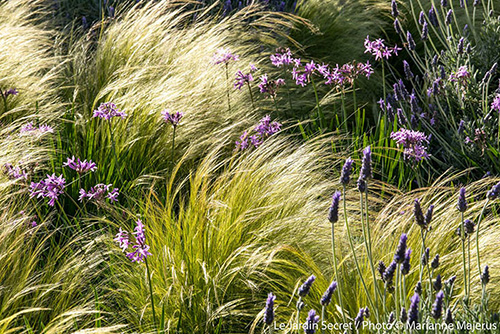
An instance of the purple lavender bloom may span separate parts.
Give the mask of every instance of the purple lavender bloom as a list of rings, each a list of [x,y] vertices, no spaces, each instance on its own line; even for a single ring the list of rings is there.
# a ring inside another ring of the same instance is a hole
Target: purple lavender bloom
[[[74,155],[72,158],[67,158],[67,162],[63,163],[63,167],[69,167],[69,168],[74,170],[79,174],[83,174],[89,171],[93,172],[97,170],[97,166],[94,162],[85,160],[81,161],[80,158],[75,159]]]
[[[500,194],[500,182],[499,182],[491,188],[492,189],[487,192],[487,197],[491,200],[495,200]]]
[[[421,39],[424,41],[428,39],[428,26],[427,22],[424,22],[423,25],[422,30]]]
[[[466,235],[470,235],[470,234],[474,233],[475,229],[475,224],[470,219],[466,219],[464,222],[464,228]]]
[[[451,288],[456,280],[457,276],[455,275],[453,276],[444,283],[449,286]]]
[[[319,316],[317,316],[315,310],[311,309],[308,314],[308,316],[304,325],[304,330],[305,334],[314,334],[318,328]]]
[[[312,275],[302,284],[303,285],[299,288],[298,293],[300,297],[304,297],[308,295],[310,291],[311,287],[314,282],[316,278],[314,275]]]
[[[439,273],[436,277],[436,278],[433,283],[434,290],[436,291],[440,291],[442,288],[442,278],[440,274]]]
[[[352,170],[353,160],[349,157],[345,162],[341,172],[340,181],[341,184],[345,186],[347,186],[350,180],[350,176],[352,172]]]
[[[404,71],[406,79],[409,80],[414,77],[414,75],[411,70],[410,67],[409,63],[405,60],[403,60]]]
[[[358,313],[358,314],[354,320],[354,324],[356,329],[359,329],[364,320],[365,310],[364,308],[361,308]]]
[[[429,19],[432,25],[437,27],[439,25],[437,17],[434,6],[431,6],[428,13]]]
[[[444,299],[444,295],[443,291],[439,291],[436,296],[436,298],[434,303],[432,306],[432,312],[431,314],[434,319],[437,320],[442,316],[443,303]]]
[[[88,192],[83,189],[80,189],[79,201],[82,202],[85,197],[89,200],[93,200],[97,202],[103,202],[105,198],[109,199],[111,203],[112,202],[118,202],[117,196],[119,195],[118,188],[112,188],[112,184],[97,184],[92,187]]]
[[[332,224],[337,222],[338,220],[338,213],[339,205],[341,197],[341,192],[337,191],[333,194],[332,199],[332,204],[330,208],[329,207],[328,218],[329,220]]]
[[[219,48],[213,56],[212,60],[215,65],[222,64],[228,65],[231,61],[237,61],[239,60],[239,56],[235,54],[231,53],[230,49]]]
[[[468,206],[466,198],[466,190],[463,186],[459,191],[459,195],[457,204],[457,208],[460,212],[464,212],[466,211]]]
[[[56,201],[64,192],[65,185],[66,181],[61,174],[58,178],[55,174],[51,175],[47,175],[47,178],[37,183],[32,182],[30,186],[30,197],[32,198],[36,196],[38,198],[49,198],[48,206],[54,206]]]
[[[389,315],[388,323],[392,324],[393,322],[394,324],[395,318],[394,311],[393,313],[392,311]]]
[[[408,315],[405,307],[403,307],[401,309],[400,320],[403,324],[404,323],[408,320]]]
[[[403,128],[396,132],[391,132],[391,139],[396,141],[397,145],[403,146],[403,154],[405,159],[412,159],[417,162],[418,162],[429,157],[425,143],[429,143],[428,137],[423,133],[418,131],[408,130]]]
[[[448,1],[446,0],[441,0],[441,6],[446,7],[448,6]]]
[[[467,5],[466,4],[465,0],[460,0],[459,3],[461,8],[463,8]]]
[[[452,21],[452,17],[453,11],[452,9],[449,9],[446,16],[445,20],[445,24],[448,25],[450,25]]]
[[[458,43],[457,48],[457,54],[463,54],[464,48],[464,37],[461,37]]]
[[[439,254],[436,254],[431,263],[431,267],[434,269],[437,269],[438,268],[440,264],[439,260],[440,258]]]
[[[332,297],[333,293],[337,288],[337,282],[333,281],[332,282],[327,289],[323,295],[320,301],[320,302],[322,306],[327,306],[330,304]]]
[[[401,26],[398,19],[396,18],[394,21],[394,28],[397,33],[397,34],[401,34],[402,33]]]
[[[419,199],[415,199],[414,204],[414,209],[413,211],[416,224],[423,228],[425,228],[424,216]]]
[[[93,117],[95,118],[97,117],[105,119],[109,121],[114,117],[119,117],[123,119],[127,116],[127,114],[118,110],[117,106],[114,103],[110,102],[104,102],[106,103],[101,103],[101,104],[93,113]]]
[[[486,265],[481,275],[481,281],[483,285],[485,285],[489,283],[490,279],[489,267],[490,266]]]
[[[360,173],[360,177],[364,180],[367,180],[373,177],[372,172],[371,164],[372,156],[371,147],[367,146],[363,151],[362,165]]]
[[[147,257],[153,255],[149,251],[150,247],[145,244],[145,231],[144,226],[141,220],[136,221],[137,226],[134,230],[135,241],[135,245],[132,247],[134,251],[127,253],[126,256],[133,262],[143,262]]]
[[[418,21],[420,25],[423,25],[425,21],[425,15],[423,11],[420,11]]]
[[[403,233],[400,238],[398,246],[394,256],[394,261],[399,264],[403,263],[405,257],[407,246],[407,235],[404,233]]]
[[[378,264],[377,267],[377,271],[378,271],[380,276],[383,281],[385,281],[384,276],[385,270],[386,272],[386,267],[385,263],[381,260]]]
[[[433,213],[434,205],[430,205],[428,209],[424,218],[424,226],[428,227],[432,219]]]
[[[115,242],[118,243],[119,247],[121,248],[123,252],[125,252],[129,245],[129,239],[128,232],[119,228],[119,232],[116,235],[114,239]]]
[[[418,281],[414,289],[414,292],[420,295],[422,292],[422,284],[419,280],[419,283]]]
[[[462,120],[460,122],[457,130],[458,134],[462,134],[464,130],[465,122],[466,121]]]
[[[264,315],[264,322],[269,326],[273,323],[274,319],[274,302],[276,298],[272,293],[269,293],[266,301],[266,305]]]
[[[473,5],[474,7],[480,4],[480,0],[474,0]]]
[[[394,18],[396,18],[399,14],[396,0],[392,0],[391,5],[392,13],[391,13]]]
[[[177,127],[179,124],[184,115],[182,112],[177,112],[171,113],[167,110],[165,110],[161,112],[164,122],[165,122],[172,125],[173,127]]]
[[[391,285],[393,281],[394,275],[397,268],[397,264],[394,260],[386,269],[383,275],[383,280],[389,285]]]
[[[375,60],[382,60],[383,58],[388,59],[393,55],[398,55],[398,51],[402,49],[396,46],[392,47],[386,46],[383,39],[377,39],[371,42],[369,36],[367,36],[364,43],[365,49],[365,53],[369,53],[375,56]]]
[[[365,180],[364,181],[361,175],[360,175],[357,181],[357,189],[362,193],[366,192],[367,188],[367,184]]]
[[[412,253],[411,249],[407,249],[401,268],[401,272],[403,275],[407,275],[409,272],[411,268],[410,263],[411,251]]]
[[[410,32],[408,30],[407,32],[407,36],[408,48],[413,51],[414,49],[415,51],[416,45]]]
[[[415,293],[411,299],[410,302],[411,302],[410,305],[408,316],[408,322],[411,324],[416,324],[418,321],[418,316],[419,318],[418,311],[419,307],[418,305],[420,301],[420,299],[419,295]]]
[[[254,80],[252,75],[251,73],[245,74],[241,71],[237,71],[234,86],[234,88],[237,89],[241,90],[242,87],[246,84],[248,84]]]

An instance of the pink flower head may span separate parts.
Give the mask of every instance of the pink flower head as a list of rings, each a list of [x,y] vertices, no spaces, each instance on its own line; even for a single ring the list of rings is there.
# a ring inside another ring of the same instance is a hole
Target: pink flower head
[[[66,182],[62,175],[56,177],[54,173],[53,175],[47,175],[47,178],[37,183],[32,182],[30,186],[30,197],[45,198],[49,198],[48,206],[54,206],[56,201],[64,192],[65,184]]]
[[[106,198],[110,200],[110,202],[117,202],[117,196],[119,195],[118,188],[112,188],[112,184],[97,184],[88,191],[85,191],[85,189],[80,189],[79,201],[82,202],[84,198],[95,201],[101,204]]]
[[[179,112],[171,113],[167,110],[165,110],[161,113],[163,116],[163,118],[166,123],[170,124],[175,127],[179,125],[180,122],[184,115],[182,112]]]
[[[235,54],[231,53],[230,49],[219,48],[213,56],[212,62],[217,65],[219,64],[223,64],[227,65],[229,62],[233,61],[237,61],[239,60],[239,56]]]
[[[75,159],[74,155],[72,158],[67,158],[67,162],[63,163],[63,167],[69,167],[69,168],[74,170],[79,174],[83,174],[89,171],[95,172],[97,170],[97,166],[94,162],[85,160],[81,161],[80,158]]]
[[[120,111],[114,103],[110,102],[104,102],[106,103],[101,103],[101,105],[97,108],[99,109],[94,110],[93,115],[94,118],[98,117],[109,121],[114,117],[120,117],[123,119],[128,115],[125,113]]]
[[[364,43],[365,49],[365,53],[369,53],[375,56],[375,60],[382,60],[383,58],[388,59],[393,55],[398,55],[398,51],[403,50],[396,45],[393,47],[389,47],[385,45],[384,39],[377,39],[371,42],[369,36],[367,36]]]

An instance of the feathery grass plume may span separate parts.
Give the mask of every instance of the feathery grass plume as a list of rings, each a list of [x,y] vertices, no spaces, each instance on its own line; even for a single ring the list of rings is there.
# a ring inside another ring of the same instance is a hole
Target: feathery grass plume
[[[49,15],[43,8],[41,1],[33,1],[13,0],[0,3],[0,91],[11,93],[9,98],[0,101],[0,117],[2,123],[9,122],[25,117],[31,119],[38,118],[43,124],[58,117],[61,113],[62,106],[57,97],[56,89],[57,85],[56,81],[59,77],[61,68],[59,65],[65,61],[61,57],[55,56],[53,51],[55,35],[55,31],[50,30],[47,25],[42,22],[39,18]]]
[[[124,183],[127,188],[137,185],[150,185],[156,178],[164,176],[172,166],[166,157],[173,142],[172,131],[160,131],[162,118],[152,119],[151,115],[167,106],[171,110],[182,110],[187,126],[175,136],[175,156],[182,156],[189,145],[190,159],[198,159],[214,143],[241,132],[263,114],[251,107],[248,95],[238,94],[231,96],[231,112],[220,113],[220,107],[227,106],[226,95],[227,82],[216,66],[208,66],[214,53],[221,48],[229,48],[240,57],[239,65],[245,66],[262,57],[259,51],[252,46],[262,41],[263,46],[277,44],[277,38],[281,38],[293,24],[293,20],[288,14],[263,12],[263,7],[257,5],[247,6],[233,15],[222,18],[213,17],[208,10],[189,10],[190,4],[186,2],[160,2],[139,3],[108,24],[97,45],[83,37],[69,45],[71,58],[67,68],[68,78],[63,93],[65,99],[72,104],[73,125],[70,130],[79,138],[69,149],[63,142],[63,148],[78,156],[90,156],[98,165],[111,167],[100,172],[102,178],[113,184]],[[113,128],[118,164],[113,164],[113,158],[102,148],[110,145],[110,130],[103,127],[95,128],[90,119],[91,113],[102,101],[112,101],[129,115],[125,120],[115,123]]]

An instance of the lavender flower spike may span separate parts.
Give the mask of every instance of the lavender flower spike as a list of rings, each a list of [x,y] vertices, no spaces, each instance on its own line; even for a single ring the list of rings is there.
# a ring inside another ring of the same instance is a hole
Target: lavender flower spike
[[[350,157],[346,160],[341,172],[340,183],[345,186],[347,186],[350,180],[350,178],[352,171],[353,160]]]
[[[418,313],[420,299],[419,295],[415,293],[411,299],[410,301],[411,301],[409,310],[408,315],[408,320],[409,324],[416,324],[418,321],[419,314]]]
[[[330,304],[332,297],[333,293],[337,288],[337,282],[333,281],[332,282],[327,289],[323,295],[320,301],[320,302],[322,306],[326,306]]]
[[[300,288],[299,287],[298,293],[300,297],[304,297],[308,295],[310,291],[312,285],[316,278],[314,275],[311,275],[303,284]]]
[[[414,217],[416,224],[423,228],[425,228],[425,219],[422,210],[421,205],[419,199],[415,199],[414,203],[414,207],[413,214],[414,212]]]
[[[490,200],[495,200],[500,194],[500,182],[499,182],[491,188],[492,189],[488,191],[487,196]]]
[[[414,41],[412,36],[410,32],[408,30],[407,32],[407,36],[408,48],[413,51],[414,49],[415,51],[416,46],[415,41]]]
[[[403,233],[400,238],[400,240],[396,251],[394,256],[394,260],[395,262],[400,264],[403,263],[404,260],[406,255],[407,241],[407,235],[404,233]]]
[[[274,302],[276,298],[272,293],[269,293],[266,301],[266,305],[264,315],[264,322],[270,327],[274,320]]]
[[[364,180],[367,180],[373,177],[372,172],[371,162],[372,160],[372,154],[370,146],[367,146],[363,151],[362,165],[360,173],[360,177]]]
[[[433,286],[435,290],[436,291],[440,291],[442,288],[442,278],[440,274],[439,273],[436,277],[435,281],[433,282]]]
[[[407,249],[403,263],[402,262],[401,272],[403,275],[407,275],[409,272],[411,267],[410,265],[411,249]]]
[[[444,299],[444,295],[443,291],[439,291],[436,296],[435,302],[434,303],[432,307],[432,317],[436,320],[438,320],[442,315],[443,303]]]
[[[308,316],[304,325],[304,330],[305,334],[314,334],[318,328],[319,316],[317,316],[315,310],[311,309],[308,314]]]
[[[490,280],[489,267],[490,266],[486,265],[481,275],[481,281],[484,285],[488,284]]]
[[[328,218],[329,220],[332,224],[337,222],[338,220],[338,213],[339,205],[341,197],[341,193],[338,191],[336,191],[333,196],[332,199],[332,204],[330,208],[329,207]]]
[[[355,327],[357,329],[359,329],[364,320],[365,310],[364,308],[361,308],[358,313],[354,321]]]
[[[462,187],[459,192],[459,196],[457,204],[457,207],[460,212],[464,212],[467,210],[467,206],[466,193],[466,189],[463,187]]]

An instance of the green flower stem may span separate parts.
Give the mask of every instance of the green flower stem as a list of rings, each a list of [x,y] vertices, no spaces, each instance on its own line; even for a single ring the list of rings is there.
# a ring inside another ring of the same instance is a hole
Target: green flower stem
[[[468,302],[468,297],[467,282],[467,278],[466,257],[465,245],[464,222],[464,215],[462,211],[461,216],[461,224],[460,228],[462,245],[462,251],[463,273],[464,289],[466,305]]]
[[[174,166],[175,165],[174,162],[175,144],[176,129],[176,125],[174,125],[173,128],[172,141],[171,156],[172,170]]]
[[[325,333],[325,329],[323,327],[325,311],[325,307],[323,304],[321,312],[321,322],[320,320],[321,333],[323,334]]]
[[[312,74],[311,76],[311,80],[315,96],[317,112],[320,128],[323,128],[323,118],[324,118],[320,107],[318,94],[317,92],[317,88]]]
[[[147,258],[145,258],[145,262],[146,266],[147,274],[148,279],[150,296],[152,309],[154,326],[156,332],[158,333],[158,329],[157,324],[156,315],[154,302],[152,284],[151,279],[151,275]]]
[[[297,333],[300,333],[300,311],[299,306],[302,300],[302,299],[300,296],[297,302],[297,320],[296,318],[297,322]]]
[[[228,110],[231,111],[230,96],[230,83],[229,78],[228,63],[225,64],[226,80],[226,88],[227,98],[228,106]]]
[[[255,110],[255,107],[253,95],[251,88],[250,82],[247,81],[246,84],[247,82],[248,91],[249,89],[249,93],[251,100],[252,106]]]
[[[489,203],[489,199],[488,197],[481,211],[476,228],[476,251],[477,263],[478,267],[479,277],[481,276],[481,266],[480,261],[479,242],[479,231],[481,222],[486,208]]]
[[[343,322],[346,323],[346,318],[344,310],[342,297],[341,293],[342,289],[342,285],[341,278],[338,273],[338,269],[337,262],[335,246],[334,223],[331,224],[332,234],[332,246],[333,258],[335,277],[337,281],[337,291],[339,303],[340,305]]]
[[[348,236],[349,243],[354,260],[357,271],[364,288],[366,294],[369,302],[370,304],[370,308],[374,310],[376,309],[371,296],[367,287],[364,279],[361,272],[358,261],[356,256],[349,225],[347,217],[346,200],[346,188],[344,184],[343,189],[343,197],[344,217],[345,221],[346,229]],[[377,314],[377,321],[378,319],[378,312]]]

